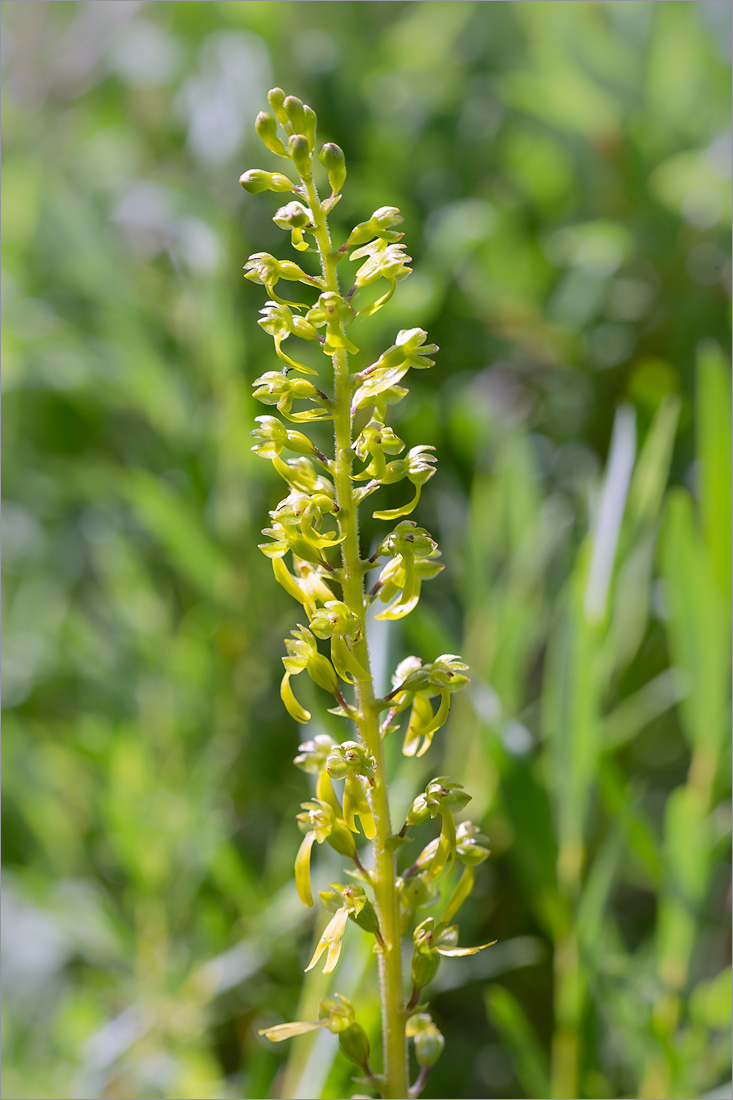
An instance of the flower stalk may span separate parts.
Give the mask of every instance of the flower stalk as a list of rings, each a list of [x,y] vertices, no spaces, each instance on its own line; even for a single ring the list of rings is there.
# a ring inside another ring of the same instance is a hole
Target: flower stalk
[[[376,599],[388,605],[378,617],[393,620],[409,614],[418,602],[422,582],[440,572],[437,543],[408,517],[419,502],[422,487],[435,471],[432,446],[414,446],[403,459],[385,460],[404,451],[404,444],[385,423],[387,407],[408,393],[400,383],[409,370],[431,367],[434,347],[422,329],[401,330],[394,343],[374,361],[351,373],[348,357],[360,352],[347,328],[380,310],[410,271],[397,226],[403,220],[395,207],[383,207],[353,229],[335,251],[328,223],[347,175],[342,149],[329,141],[317,153],[332,193],[322,201],[315,182],[316,117],[310,106],[276,88],[268,96],[274,114],[260,113],[255,129],[270,152],[290,161],[299,179],[251,168],[239,180],[251,194],[268,190],[296,196],[274,214],[275,224],[290,232],[292,245],[304,262],[309,253],[317,254],[320,270],[313,274],[292,262],[258,252],[245,263],[245,278],[264,285],[269,296],[260,324],[272,337],[282,370],[268,372],[255,381],[255,396],[293,422],[333,420],[334,456],[324,455],[302,431],[287,428],[275,416],[259,416],[254,452],[271,461],[289,490],[274,512],[261,549],[272,561],[276,580],[302,605],[310,625],[299,625],[288,642],[281,696],[290,716],[302,725],[311,718],[292,690],[291,678],[303,671],[337,703],[331,712],[351,722],[356,736],[338,744],[325,734],[302,744],[295,763],[315,777],[315,801],[305,802],[298,821],[305,834],[294,865],[298,892],[305,905],[311,905],[310,861],[315,842],[327,842],[354,865],[350,873],[361,885],[334,884],[319,897],[331,916],[307,970],[326,955],[325,973],[337,967],[346,922],[352,921],[373,938],[379,961],[383,1051],[382,1073],[374,1073],[369,1062],[369,1042],[345,998],[323,1002],[320,1020],[277,1025],[262,1032],[273,1042],[324,1026],[339,1034],[342,1052],[363,1070],[362,1082],[388,1100],[418,1096],[444,1039],[419,999],[443,956],[470,954],[484,948],[457,948],[458,928],[448,925],[473,886],[473,866],[490,854],[475,825],[456,826],[454,816],[471,797],[447,777],[436,778],[414,802],[401,832],[392,832],[383,740],[411,707],[403,748],[405,756],[423,755],[448,716],[451,693],[467,683],[466,666],[456,655],[443,655],[427,666],[410,656],[398,666],[389,696],[376,699],[367,640],[367,609]],[[373,513],[374,518],[397,523],[368,560],[361,558],[358,506],[382,486],[405,480],[412,486],[406,505]],[[415,929],[411,995],[406,995],[401,943],[420,907],[438,901],[438,879],[449,875],[457,858],[466,864],[464,875],[448,894],[444,920],[422,920]],[[404,876],[397,874],[397,852],[411,840],[406,828],[439,816],[442,830]],[[298,377],[320,373],[282,348],[290,337],[312,342],[330,362],[330,381]],[[310,305],[277,295],[278,282],[299,282],[319,296]],[[338,264],[363,260],[345,294],[340,285]],[[355,844],[361,834],[372,843],[372,865],[366,870]],[[408,1037],[413,1038],[419,1073],[414,1086],[409,1085]],[[376,585],[365,593],[364,576],[382,558],[386,558]],[[329,657],[318,648],[318,640],[329,643]],[[341,802],[335,791],[344,782]]]

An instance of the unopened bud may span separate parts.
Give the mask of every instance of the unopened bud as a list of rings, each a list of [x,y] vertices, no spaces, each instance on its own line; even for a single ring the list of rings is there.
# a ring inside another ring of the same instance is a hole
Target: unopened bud
[[[345,158],[342,149],[334,143],[325,143],[319,153],[319,158],[322,164],[327,170],[329,183],[334,194],[340,192],[346,177]]]
[[[309,224],[310,220],[310,213],[300,202],[293,201],[278,209],[273,217],[275,224],[282,228],[302,228]]]
[[[421,794],[415,798],[408,811],[406,820],[409,826],[420,824],[426,820],[431,814],[431,807],[425,794]]]
[[[333,779],[342,779],[349,773],[349,765],[343,754],[340,746],[335,746],[327,758],[327,769],[329,776]]]
[[[296,134],[305,135],[305,119],[304,104],[298,97],[292,96],[287,96],[284,101],[284,110]]]
[[[288,148],[289,154],[298,172],[303,176],[309,175],[311,170],[311,155],[307,138],[300,134],[293,134],[289,140],[289,144]]]
[[[306,103],[303,108],[304,116],[304,133],[308,141],[310,150],[313,151],[315,146],[315,142],[317,123],[317,117],[315,111],[309,106]]]
[[[287,157],[287,152],[283,143],[277,133],[277,124],[275,118],[271,115],[265,112],[260,112],[257,116],[255,123],[255,129],[257,134],[269,150],[278,155],[283,157]]]
[[[432,1067],[440,1056],[444,1048],[445,1042],[444,1037],[434,1025],[418,1032],[415,1036],[414,1041],[416,1060],[421,1067]]]
[[[416,1056],[418,1063],[421,1067],[430,1067],[436,1062],[444,1047],[444,1038],[428,1013],[419,1013],[410,1017],[406,1023],[406,1035],[414,1039]]]
[[[240,176],[239,181],[245,190],[251,193],[257,193],[268,190],[279,192],[293,191],[295,185],[288,177],[279,173],[273,173],[258,169],[252,169],[245,172]]]
[[[268,94],[268,100],[279,122],[284,125],[289,123],[289,117],[284,108],[285,93],[281,88],[277,87],[270,90]]]

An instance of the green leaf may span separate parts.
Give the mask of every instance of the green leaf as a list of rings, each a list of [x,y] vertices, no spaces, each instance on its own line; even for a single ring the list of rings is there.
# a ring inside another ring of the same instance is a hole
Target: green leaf
[[[698,482],[702,531],[715,582],[725,606],[730,607],[731,597],[731,402],[730,367],[719,348],[711,342],[705,342],[699,347],[697,364],[696,425],[697,450],[699,461]]]
[[[668,615],[667,628],[673,660],[683,671],[688,689],[678,706],[690,745],[703,749],[709,756],[709,768],[715,769],[719,753],[726,735],[729,670],[729,638],[728,609],[723,604],[706,547],[696,527],[691,498],[685,490],[677,489],[670,492],[660,542],[660,553]]]
[[[502,1035],[506,1043],[516,1054],[516,1070],[527,1096],[539,1099],[551,1096],[547,1059],[521,1006],[514,996],[502,986],[492,984],[486,992],[486,1002],[489,1019],[492,1024]]]
[[[185,579],[206,596],[216,600],[222,598],[222,584],[225,574],[225,561],[216,543],[207,537],[202,511],[196,511],[188,501],[165,482],[142,469],[127,472],[122,488],[141,522],[162,545],[173,564]]]

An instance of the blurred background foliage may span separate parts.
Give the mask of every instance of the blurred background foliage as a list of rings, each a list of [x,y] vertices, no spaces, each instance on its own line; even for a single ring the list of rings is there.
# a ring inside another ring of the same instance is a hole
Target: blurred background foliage
[[[449,772],[474,794],[469,813],[493,842],[464,920],[464,942],[500,941],[481,956],[442,964],[432,1008],[448,1044],[424,1095],[462,1097],[703,1097],[730,1080],[729,634],[730,528],[729,235],[730,214],[730,5],[722,2],[478,3],[6,2],[3,6],[4,417],[4,1097],[344,1097],[354,1089],[327,1033],[272,1048],[256,1029],[311,1013],[328,980],[301,972],[318,928],[294,895],[295,816],[309,780],[289,764],[300,737],[278,700],[282,638],[295,619],[255,542],[279,491],[268,465],[250,454],[251,380],[273,365],[268,339],[254,324],[261,301],[239,274],[250,251],[286,252],[264,196],[245,196],[235,181],[245,167],[275,167],[251,125],[272,83],[301,96],[318,110],[322,136],[344,146],[350,175],[338,214],[345,229],[384,203],[400,206],[416,273],[370,326],[368,356],[390,343],[397,328],[422,325],[442,347],[435,369],[415,376],[397,430],[408,443],[435,442],[441,464],[416,517],[440,539],[447,567],[410,618],[372,637],[382,679],[406,653],[464,652],[473,676],[421,778]],[[373,975],[358,934],[348,933],[335,987],[359,1002],[365,1027],[379,1027]],[[402,767],[396,745],[395,820],[420,786],[419,764]],[[319,849],[319,878],[328,883],[340,862]]]

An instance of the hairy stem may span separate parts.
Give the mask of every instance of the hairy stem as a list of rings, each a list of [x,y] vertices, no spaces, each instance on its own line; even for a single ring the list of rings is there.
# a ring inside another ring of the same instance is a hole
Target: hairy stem
[[[391,831],[384,756],[368,652],[363,577],[359,547],[357,508],[351,478],[353,456],[352,445],[351,386],[346,349],[340,348],[333,355],[335,459],[333,468],[340,532],[345,538],[342,544],[342,578],[343,600],[359,621],[359,638],[354,644],[354,655],[370,676],[356,684],[357,711],[354,717],[361,743],[374,757],[377,763],[370,799],[375,825],[373,882],[375,901],[384,947],[379,959],[384,1055],[384,1075],[383,1096],[386,1100],[403,1100],[408,1094],[407,1048],[405,1030],[398,901],[395,886],[395,859],[387,844]],[[323,276],[328,290],[339,293],[337,270],[326,219],[312,176],[302,176],[303,182],[313,217]]]

